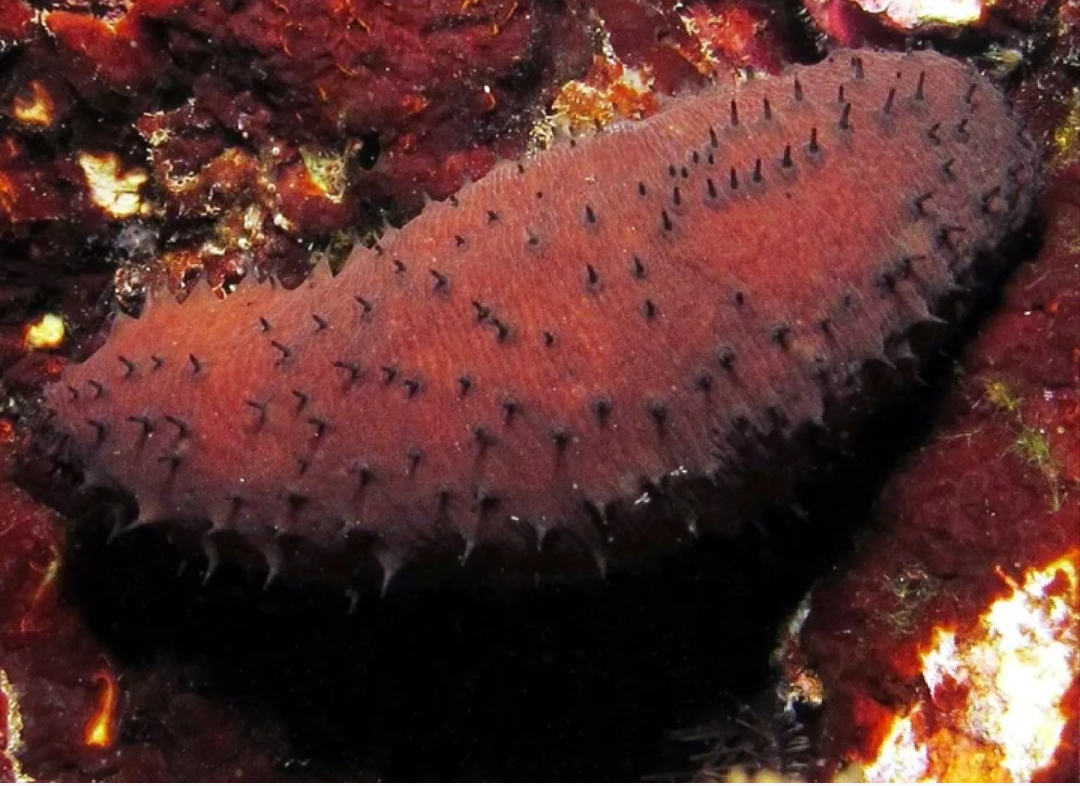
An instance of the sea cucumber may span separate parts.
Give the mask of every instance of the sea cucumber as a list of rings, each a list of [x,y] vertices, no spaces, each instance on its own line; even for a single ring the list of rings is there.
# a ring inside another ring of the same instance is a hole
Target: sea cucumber
[[[968,66],[937,54],[838,51],[821,64],[671,100],[655,115],[500,166],[370,247],[358,247],[338,276],[321,267],[295,291],[247,280],[223,301],[203,287],[179,306],[170,296],[155,296],[138,319],[117,315],[105,346],[47,390],[46,404],[91,484],[120,487],[138,502],[138,524],[169,522],[216,554],[242,560],[261,553],[270,570],[351,585],[373,574],[386,583],[406,567],[428,577],[478,569],[490,576],[579,575],[630,562],[706,531],[729,530],[784,494],[814,456],[814,434],[847,432],[876,401],[869,370],[932,345],[910,340],[995,267],[975,264],[1025,221],[1037,190],[1039,157],[997,89]]]

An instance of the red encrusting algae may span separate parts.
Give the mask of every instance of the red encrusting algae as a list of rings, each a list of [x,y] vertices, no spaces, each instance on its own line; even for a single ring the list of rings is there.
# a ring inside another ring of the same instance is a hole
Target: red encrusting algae
[[[1037,179],[1037,157],[997,90],[967,66],[939,55],[838,52],[817,66],[673,101],[653,117],[498,168],[370,249],[358,248],[338,278],[321,268],[296,291],[245,282],[224,303],[205,290],[180,304],[158,297],[139,320],[118,317],[106,346],[50,389],[46,400],[92,482],[122,486],[139,502],[139,522],[209,521],[189,528],[211,553],[262,554],[272,574],[284,569],[345,584],[379,570],[385,583],[403,566],[432,571],[468,563],[487,572],[579,574],[626,561],[710,529],[723,531],[784,493],[813,453],[810,432],[844,434],[873,401],[872,369],[926,351],[923,328],[984,271],[974,264],[1028,216]]]

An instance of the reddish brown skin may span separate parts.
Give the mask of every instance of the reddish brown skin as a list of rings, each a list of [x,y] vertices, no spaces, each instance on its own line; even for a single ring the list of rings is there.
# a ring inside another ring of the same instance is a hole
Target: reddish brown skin
[[[653,118],[502,166],[449,201],[433,204],[402,231],[388,233],[376,249],[358,249],[336,279],[321,270],[294,292],[246,282],[223,303],[205,290],[181,305],[162,297],[138,321],[119,317],[105,346],[48,391],[47,403],[93,483],[117,484],[137,498],[140,521],[212,521],[206,548],[260,552],[270,569],[348,583],[378,567],[385,582],[405,565],[433,573],[462,561],[507,575],[596,572],[707,530],[727,530],[783,492],[811,451],[802,431],[820,424],[846,429],[868,400],[861,384],[868,365],[905,353],[907,336],[930,320],[956,288],[972,282],[974,257],[993,248],[1028,214],[1037,177],[1035,154],[994,88],[966,66],[938,55],[837,52],[822,65],[672,102]]]

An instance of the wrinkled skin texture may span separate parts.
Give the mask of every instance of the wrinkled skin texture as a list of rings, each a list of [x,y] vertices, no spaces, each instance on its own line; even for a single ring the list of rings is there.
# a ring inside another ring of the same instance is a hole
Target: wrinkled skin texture
[[[245,283],[224,302],[205,291],[179,305],[154,301],[140,319],[117,321],[107,344],[48,391],[47,404],[93,482],[133,490],[142,524],[177,520],[211,525],[206,549],[238,541],[264,556],[271,576],[283,570],[332,581],[377,565],[384,590],[400,568],[444,569],[477,556],[498,573],[591,574],[700,531],[730,530],[785,493],[784,482],[807,462],[804,430],[844,431],[875,401],[866,366],[891,356],[907,364],[917,330],[938,320],[952,291],[994,274],[973,264],[1027,218],[1038,182],[1035,152],[993,87],[953,61],[931,53],[904,57],[841,51],[816,67],[672,102],[651,119],[503,166],[368,249],[357,249],[338,278],[321,271],[291,293]],[[247,359],[232,359],[236,341],[260,334]]]

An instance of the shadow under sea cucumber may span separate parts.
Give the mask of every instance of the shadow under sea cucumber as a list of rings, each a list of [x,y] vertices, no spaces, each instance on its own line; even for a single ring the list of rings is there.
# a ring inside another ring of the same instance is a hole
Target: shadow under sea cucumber
[[[816,434],[843,439],[881,396],[871,381],[875,364],[899,362],[909,378],[933,344],[922,333],[995,269],[979,263],[1028,217],[1038,186],[1038,156],[996,88],[965,64],[934,53],[837,52],[821,64],[672,100],[652,117],[505,164],[369,248],[357,248],[339,276],[320,268],[295,291],[246,281],[224,301],[202,288],[180,306],[166,296],[153,299],[138,320],[118,315],[106,345],[47,390],[46,403],[91,484],[119,487],[136,498],[139,524],[169,523],[224,559],[265,559],[269,572],[351,585],[411,568],[432,577],[467,569],[497,579],[604,572],[710,531],[727,530],[787,493],[814,460]]]

